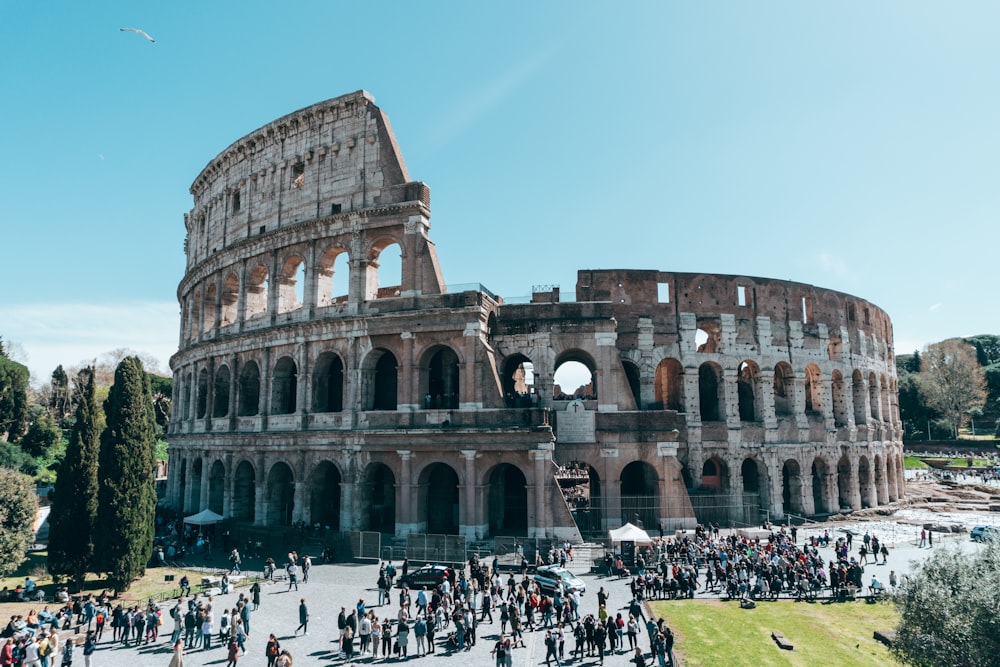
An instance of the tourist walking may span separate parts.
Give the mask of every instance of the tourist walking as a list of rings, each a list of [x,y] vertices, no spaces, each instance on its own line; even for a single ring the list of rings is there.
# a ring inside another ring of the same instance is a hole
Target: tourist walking
[[[184,667],[184,643],[179,638],[174,644],[172,657],[168,667]]]
[[[302,630],[304,635],[308,635],[308,627],[309,615],[307,606],[304,598],[300,599],[299,612],[299,617],[300,625],[298,626],[293,634],[297,634],[299,630]]]

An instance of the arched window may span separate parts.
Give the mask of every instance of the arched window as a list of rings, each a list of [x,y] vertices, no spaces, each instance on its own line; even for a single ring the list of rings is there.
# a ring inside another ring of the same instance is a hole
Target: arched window
[[[553,400],[570,400],[574,399],[595,400],[598,396],[598,390],[596,382],[595,365],[589,355],[581,351],[569,351],[561,355],[557,360],[553,377]]]
[[[822,382],[820,369],[814,364],[808,364],[805,370],[805,413],[815,415],[821,415],[823,411],[824,399]]]
[[[297,366],[292,358],[287,356],[279,359],[275,365],[273,374],[270,413],[275,415],[284,414],[291,414],[296,411],[297,403]]]
[[[737,378],[738,401],[740,420],[746,422],[760,421],[758,413],[757,400],[759,390],[760,368],[752,361],[744,361],[739,364]]]
[[[222,365],[216,370],[214,382],[213,411],[213,418],[219,418],[226,417],[229,412],[230,386],[230,372],[227,366]]]
[[[536,386],[533,363],[525,356],[518,353],[504,359],[501,381],[506,406],[511,408],[530,407],[533,402]]]
[[[240,375],[239,389],[238,416],[253,416],[259,414],[260,392],[260,375],[259,368],[256,362],[250,361],[243,366]]]
[[[655,384],[654,389],[656,402],[662,405],[664,410],[684,411],[683,368],[677,359],[668,358],[662,360],[657,367],[655,375]]]
[[[784,362],[780,362],[775,366],[774,377],[774,394],[775,414],[779,417],[792,415],[794,402],[793,399],[793,373],[790,365]]]
[[[281,268],[278,285],[278,313],[286,313],[302,308],[304,297],[305,273],[305,263],[299,255],[292,255],[286,259]]]
[[[345,302],[348,298],[350,279],[350,271],[349,256],[345,248],[339,246],[335,246],[324,253],[320,261],[318,269],[317,306],[323,307]]]
[[[401,292],[402,282],[402,251],[400,246],[393,238],[383,238],[373,244],[369,257],[367,268],[368,275],[366,300],[399,296]]]
[[[207,333],[212,331],[216,325],[216,296],[217,292],[216,285],[213,283],[206,288],[203,304],[203,308],[204,318],[202,332]]]
[[[221,305],[221,326],[226,326],[236,322],[238,311],[239,287],[239,280],[235,274],[231,273],[226,277],[223,286]]]
[[[199,371],[198,378],[198,383],[196,401],[196,418],[201,419],[206,416],[207,409],[208,387],[208,374],[207,369],[203,368]]]
[[[458,357],[452,349],[447,347],[439,347],[427,352],[430,356],[425,370],[426,374],[426,388],[423,400],[423,408],[428,409],[457,409],[459,402],[459,368]]]
[[[262,264],[258,264],[251,270],[246,287],[246,310],[245,315],[246,319],[262,316],[267,313],[268,289],[268,269]]]
[[[313,398],[312,411],[318,413],[339,412],[343,411],[344,381],[344,366],[340,357],[333,352],[325,352],[319,356],[314,367],[313,378]]]
[[[700,413],[702,421],[721,421],[725,419],[723,407],[724,403],[724,388],[721,379],[721,368],[711,363],[704,363],[699,368],[699,385]]]

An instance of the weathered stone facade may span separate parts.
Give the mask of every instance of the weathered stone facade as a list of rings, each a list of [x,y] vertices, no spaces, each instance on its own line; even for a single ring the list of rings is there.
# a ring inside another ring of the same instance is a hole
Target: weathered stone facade
[[[559,289],[537,289],[530,303],[507,303],[481,286],[447,290],[431,240],[429,187],[410,180],[387,117],[361,90],[290,114],[240,139],[215,158],[193,182],[194,209],[185,216],[187,269],[177,292],[182,310],[180,349],[171,361],[175,382],[167,501],[186,514],[208,507],[227,517],[265,527],[303,521],[342,530],[562,537],[603,530],[633,518],[668,529],[706,521],[757,523],[762,516],[811,515],[881,505],[903,496],[902,449],[890,320],[884,312],[858,297],[797,283],[749,277],[625,270],[579,271],[574,302],[560,302]],[[556,371],[570,361],[587,367],[591,380],[575,401],[554,394]],[[401,258],[400,276],[388,284],[380,272],[384,251],[395,246]],[[565,482],[575,474],[586,482],[579,488]],[[567,498],[583,488],[588,500]],[[574,469],[556,476],[557,463]]]

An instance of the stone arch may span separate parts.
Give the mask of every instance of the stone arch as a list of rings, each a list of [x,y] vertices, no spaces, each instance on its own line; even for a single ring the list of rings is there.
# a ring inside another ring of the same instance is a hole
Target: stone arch
[[[318,275],[317,286],[317,306],[323,307],[347,301],[348,297],[350,281],[350,264],[348,251],[343,246],[335,246],[326,250],[321,257],[317,270]],[[343,279],[338,279],[337,274],[343,274]]]
[[[829,507],[828,499],[832,497],[832,491],[829,487],[832,480],[832,476],[830,472],[830,467],[824,458],[820,456],[816,456],[813,461],[811,469],[812,477],[812,493],[814,512],[818,514],[832,513],[834,508]]]
[[[868,421],[868,416],[865,410],[865,404],[866,392],[862,374],[859,369],[855,369],[852,374],[852,394],[854,413],[854,420],[857,425],[865,425]]]
[[[856,509],[854,501],[855,475],[849,456],[845,454],[838,460],[837,469],[837,478],[838,500],[840,508],[845,508]]]
[[[824,409],[824,396],[821,372],[817,364],[808,364],[805,368],[804,378],[805,386],[805,411],[807,415],[822,416]]]
[[[334,352],[327,351],[320,354],[314,365],[312,381],[312,411],[318,413],[342,412],[343,408],[344,390],[344,364],[340,356]]]
[[[775,415],[778,417],[789,417],[793,415],[794,411],[794,374],[790,365],[786,362],[779,362],[774,369],[774,386],[773,390]]]
[[[719,321],[714,319],[700,319],[697,324],[697,328],[695,336],[696,351],[700,353],[716,353],[721,351],[721,327]]]
[[[737,378],[738,406],[740,420],[744,422],[757,422],[762,421],[760,410],[761,403],[760,399],[761,373],[759,366],[753,360],[744,360],[738,365]]]
[[[284,261],[278,274],[278,295],[277,313],[287,313],[301,308],[303,304],[305,277],[305,261],[299,254],[290,254]]]
[[[402,266],[404,253],[402,243],[394,237],[388,236],[376,239],[370,247],[368,255],[368,292],[366,300],[399,296],[402,289],[403,273]],[[393,246],[397,247],[398,255],[387,252]]]
[[[271,466],[267,479],[265,519],[265,525],[271,526],[292,525],[294,515],[294,475],[292,469],[287,463],[280,461]]]
[[[195,417],[201,419],[206,417],[207,409],[209,387],[208,376],[208,372],[206,368],[202,368],[198,373],[198,378],[196,398],[196,412]]]
[[[457,534],[459,530],[459,478],[454,468],[444,462],[434,462],[424,468],[419,477],[422,504],[427,533],[436,534]]]
[[[396,482],[395,475],[389,466],[380,462],[374,462],[367,466],[364,473],[360,491],[361,506],[364,512],[361,518],[362,529],[390,534],[395,534]]]
[[[272,389],[271,394],[270,414],[277,415],[295,413],[297,408],[297,395],[298,373],[296,362],[289,356],[283,356],[275,363],[271,384]]]
[[[743,522],[748,525],[754,525],[759,522],[762,512],[769,508],[769,492],[770,486],[767,466],[757,458],[751,456],[744,459],[740,469],[742,479],[743,509],[744,513]]]
[[[313,469],[309,477],[308,485],[309,493],[310,522],[334,531],[340,531],[341,491],[342,476],[338,467],[329,461],[321,461]]]
[[[526,535],[528,526],[528,499],[526,478],[518,467],[509,463],[501,463],[493,468],[488,475],[488,496],[489,530],[492,535]]]
[[[588,400],[598,399],[598,389],[596,369],[596,364],[592,357],[585,351],[577,349],[572,349],[562,352],[557,358],[554,366],[553,381],[553,400],[570,400],[577,398]],[[577,367],[584,376],[589,370],[589,382],[587,377],[576,377],[573,382],[577,387],[562,386],[559,384],[561,377],[567,377],[566,368],[567,364],[578,364],[585,369]]]
[[[877,506],[877,499],[874,487],[874,475],[868,459],[865,455],[861,455],[858,462],[858,485],[861,496],[861,509],[873,508]]]
[[[203,333],[209,333],[216,327],[216,311],[217,289],[215,282],[207,286],[202,304],[203,315],[202,329]]]
[[[654,390],[656,403],[662,405],[663,409],[684,412],[684,398],[683,367],[678,360],[671,358],[664,358],[658,365],[655,372]]]
[[[721,366],[712,362],[705,362],[699,368],[699,400],[700,416],[702,421],[725,421],[725,400],[724,385]]]
[[[267,314],[268,300],[269,279],[267,266],[258,264],[250,270],[246,283],[244,303],[245,303],[245,319],[250,319]]]
[[[622,523],[628,522],[651,529],[658,526],[659,510],[659,479],[653,466],[643,461],[633,461],[623,468],[619,478],[620,488]],[[637,519],[641,524],[636,524]]]
[[[238,315],[239,285],[239,280],[235,273],[229,273],[224,280],[223,285],[221,303],[221,326],[226,326],[236,322]]]
[[[528,357],[519,353],[504,358],[501,376],[501,384],[506,406],[511,408],[522,407],[529,407],[532,403],[532,396],[536,389],[534,370],[534,365]]]
[[[362,365],[363,371],[366,379],[364,409],[371,410],[397,410],[398,367],[395,355],[390,351],[384,348],[376,348],[367,355]]]
[[[216,370],[214,379],[213,408],[212,418],[222,418],[228,416],[230,408],[229,404],[230,400],[230,390],[231,376],[228,366],[224,365],[220,365]]]
[[[261,381],[259,368],[256,362],[252,360],[245,363],[241,370],[239,384],[238,407],[237,415],[242,416],[253,416],[259,414],[260,392],[260,385]]]
[[[802,500],[803,484],[801,469],[798,461],[794,459],[787,459],[782,466],[782,498],[784,511],[787,515],[789,512],[801,515],[805,513]]]
[[[831,375],[832,406],[835,426],[840,427],[847,426],[849,422],[849,416],[847,406],[846,384],[842,373],[838,370],[834,370]]]
[[[208,509],[220,515],[223,515],[224,506],[225,472],[225,467],[221,460],[215,460],[210,467],[209,478]]]
[[[715,455],[705,460],[702,467],[702,488],[717,491],[729,489],[728,468],[723,460]]]
[[[249,461],[243,460],[236,468],[233,481],[233,494],[231,506],[231,514],[233,518],[240,521],[249,522],[255,521],[256,499],[256,484],[254,467]]]
[[[456,353],[451,347],[444,345],[434,345],[423,354],[419,367],[422,404],[425,409],[457,409],[459,404],[460,372],[460,359]]]

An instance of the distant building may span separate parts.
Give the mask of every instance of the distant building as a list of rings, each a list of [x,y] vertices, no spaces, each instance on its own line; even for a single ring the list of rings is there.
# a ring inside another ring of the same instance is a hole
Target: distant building
[[[361,90],[296,111],[238,140],[210,162],[190,187],[195,207],[185,216],[187,269],[177,291],[182,311],[179,351],[172,359],[175,411],[169,429],[168,503],[187,514],[208,508],[240,522],[266,527],[301,522],[403,535],[416,532],[489,536],[573,537],[634,521],[668,530],[711,520],[734,525],[882,505],[903,496],[902,447],[890,319],[864,299],[799,283],[751,277],[630,270],[578,271],[574,302],[562,302],[558,287],[536,288],[529,303],[508,303],[480,285],[447,287],[431,239],[429,186],[410,178],[387,117]],[[559,388],[566,365],[582,370],[583,379]],[[399,275],[383,276],[386,257],[401,257]],[[486,238],[476,251],[492,261]]]

